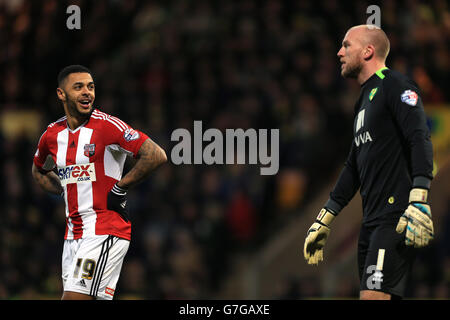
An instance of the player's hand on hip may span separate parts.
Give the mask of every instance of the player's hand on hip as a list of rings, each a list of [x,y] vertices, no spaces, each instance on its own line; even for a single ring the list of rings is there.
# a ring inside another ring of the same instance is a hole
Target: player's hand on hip
[[[430,206],[427,203],[427,197],[428,191],[424,189],[415,188],[411,190],[409,202],[410,202],[408,207],[404,213],[400,218],[396,228],[397,233],[403,233],[406,228],[405,239],[405,245],[412,246],[419,248],[427,246],[434,237],[434,230]]]
[[[119,187],[116,183],[110,191],[107,196],[107,206],[108,210],[111,210],[116,212],[122,217],[125,222],[129,222],[129,213],[127,197],[127,189]]]
[[[325,245],[329,235],[331,222],[334,220],[335,216],[329,209],[323,208],[320,212],[316,220],[309,229],[305,240],[304,247],[303,251],[305,260],[309,264],[317,265],[321,261],[323,261],[323,248]]]

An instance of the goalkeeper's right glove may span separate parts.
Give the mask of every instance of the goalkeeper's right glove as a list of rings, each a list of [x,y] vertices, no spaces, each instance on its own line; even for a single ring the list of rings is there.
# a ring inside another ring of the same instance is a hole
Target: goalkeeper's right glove
[[[307,235],[304,245],[304,257],[308,264],[313,264],[317,265],[319,261],[323,261],[323,248],[326,243],[328,236],[330,232],[330,226],[332,222],[337,215],[327,208],[323,208],[320,212],[316,220],[309,229]]]

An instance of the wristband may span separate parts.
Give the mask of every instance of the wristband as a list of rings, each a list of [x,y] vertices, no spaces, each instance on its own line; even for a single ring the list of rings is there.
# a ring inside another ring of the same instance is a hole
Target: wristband
[[[317,217],[316,221],[328,227],[329,227],[336,216],[329,210],[325,208],[322,208]]]
[[[412,202],[416,202],[427,203],[428,191],[429,190],[418,188],[413,188],[410,192],[409,200],[410,204]]]
[[[127,189],[123,188],[118,186],[117,183],[116,183],[111,190],[111,192],[112,192],[117,195],[121,196],[125,196],[127,193]]]

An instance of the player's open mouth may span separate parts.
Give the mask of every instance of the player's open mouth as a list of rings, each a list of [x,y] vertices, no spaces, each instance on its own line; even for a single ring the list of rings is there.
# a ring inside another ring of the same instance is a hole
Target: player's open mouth
[[[91,100],[80,100],[79,103],[82,107],[87,109],[88,108],[89,108],[91,104]]]

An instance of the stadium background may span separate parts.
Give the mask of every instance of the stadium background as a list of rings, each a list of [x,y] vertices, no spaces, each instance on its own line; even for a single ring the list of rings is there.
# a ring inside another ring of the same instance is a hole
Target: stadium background
[[[358,296],[355,247],[360,215],[358,197],[344,210],[333,228],[325,254],[325,263],[316,268],[306,266],[301,254],[306,231],[328,195],[346,156],[351,139],[352,108],[360,89],[355,81],[341,79],[336,54],[347,28],[367,21],[366,7],[377,3],[381,9],[381,24],[391,41],[391,52],[386,65],[410,76],[419,84],[432,131],[436,164],[439,171],[432,194],[437,236],[434,244],[421,252],[408,288],[409,298],[450,298],[450,212],[448,163],[450,126],[449,55],[450,17],[447,1],[344,2],[332,1],[141,1],[137,0],[47,1],[0,0],[0,163],[2,182],[0,224],[0,299],[59,299],[61,295],[60,265],[64,227],[63,202],[57,197],[45,194],[31,179],[31,163],[39,137],[49,123],[62,116],[63,112],[55,94],[57,72],[67,64],[84,64],[92,70],[96,83],[96,106],[147,133],[171,155],[170,133],[177,128],[192,128],[194,120],[203,120],[203,128],[280,128],[280,170],[276,176],[260,176],[257,165],[165,165],[130,193],[133,225],[133,238],[118,286],[116,299],[263,299],[350,298]],[[71,3],[81,7],[81,30],[68,30],[66,9]]]

